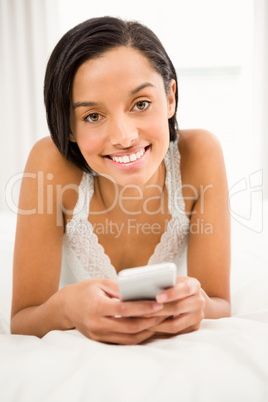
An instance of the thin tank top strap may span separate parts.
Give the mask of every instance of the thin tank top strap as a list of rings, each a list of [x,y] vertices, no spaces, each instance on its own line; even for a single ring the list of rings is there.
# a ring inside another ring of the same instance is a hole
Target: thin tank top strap
[[[165,183],[169,194],[168,201],[168,205],[171,215],[175,217],[185,213],[185,204],[184,199],[182,193],[182,188],[181,171],[180,166],[181,156],[178,147],[178,139],[175,141],[170,143],[169,150],[165,156],[166,174],[166,179]]]
[[[81,181],[79,185],[78,200],[73,211],[73,219],[78,220],[87,220],[88,218],[90,201],[94,192],[94,179],[93,175],[85,172],[83,172],[83,175]]]

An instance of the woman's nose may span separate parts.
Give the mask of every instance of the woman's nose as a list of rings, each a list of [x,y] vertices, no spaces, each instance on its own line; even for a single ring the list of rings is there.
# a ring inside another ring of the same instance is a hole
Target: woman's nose
[[[109,128],[110,133],[109,134],[110,138],[110,142],[115,146],[117,145],[126,148],[132,145],[134,141],[138,138],[138,130],[130,119],[119,118],[119,119],[113,121]]]

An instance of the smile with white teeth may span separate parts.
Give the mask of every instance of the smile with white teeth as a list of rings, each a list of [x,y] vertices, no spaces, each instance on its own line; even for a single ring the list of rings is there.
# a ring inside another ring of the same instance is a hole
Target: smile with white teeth
[[[111,156],[111,159],[115,161],[116,162],[125,164],[131,162],[138,160],[144,154],[145,150],[146,149],[143,149],[138,152],[130,155],[125,155],[121,157],[115,156]]]

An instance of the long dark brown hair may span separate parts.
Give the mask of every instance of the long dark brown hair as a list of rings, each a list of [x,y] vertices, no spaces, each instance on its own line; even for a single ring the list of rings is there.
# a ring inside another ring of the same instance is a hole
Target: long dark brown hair
[[[177,78],[175,69],[163,46],[155,34],[145,26],[135,21],[125,21],[119,18],[109,17],[91,18],[76,26],[65,34],[60,40],[54,49],[48,62],[45,76],[44,87],[44,98],[48,125],[52,139],[61,153],[63,155],[81,169],[87,172],[92,172],[81,153],[76,143],[70,141],[69,138],[71,132],[70,125],[70,112],[73,80],[76,72],[82,63],[90,59],[95,58],[107,51],[120,46],[125,46],[134,48],[138,50],[147,57],[154,69],[162,76],[167,94],[170,90],[169,84],[171,79],[175,80],[177,86]],[[174,115],[169,120],[170,141],[175,141],[177,134],[177,128],[176,113],[178,101],[178,94],[176,90],[176,109]]]

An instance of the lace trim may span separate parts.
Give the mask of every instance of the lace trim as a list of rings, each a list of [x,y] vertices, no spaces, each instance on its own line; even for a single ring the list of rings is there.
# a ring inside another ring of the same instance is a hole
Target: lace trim
[[[167,261],[174,261],[179,252],[181,255],[184,248],[183,246],[187,239],[189,228],[189,220],[186,215],[185,210],[185,205],[182,193],[182,186],[180,170],[180,154],[178,151],[178,141],[170,143],[169,150],[164,159],[166,170],[165,184],[168,191],[168,205],[169,211],[172,217],[167,226],[167,230],[162,235],[159,243],[157,244],[153,254],[150,258],[148,264],[152,264]]]
[[[78,257],[82,265],[86,270],[90,277],[99,278],[104,278],[117,277],[117,273],[103,247],[98,241],[97,235],[93,232],[93,228],[91,224],[88,220],[82,219],[78,221],[72,219],[68,224],[66,228],[66,234],[68,238],[70,246]]]
[[[100,244],[91,224],[88,220],[90,201],[94,192],[94,177],[90,174],[84,173],[79,188],[79,194],[77,203],[74,209],[73,216],[66,226],[66,232],[64,236],[64,248],[71,270],[76,272],[79,281],[81,277],[81,271],[86,271],[86,277],[93,278],[117,278],[117,273],[102,245]],[[168,196],[168,205],[169,211],[172,217],[167,226],[167,230],[162,234],[161,238],[148,262],[150,264],[166,261],[174,261],[178,254],[182,254],[187,238],[189,230],[189,220],[185,213],[185,205],[182,193],[182,187],[180,169],[180,156],[177,141],[171,143],[168,151],[164,159],[166,170],[165,184],[167,188]],[[77,266],[77,260],[79,260],[82,266]]]

